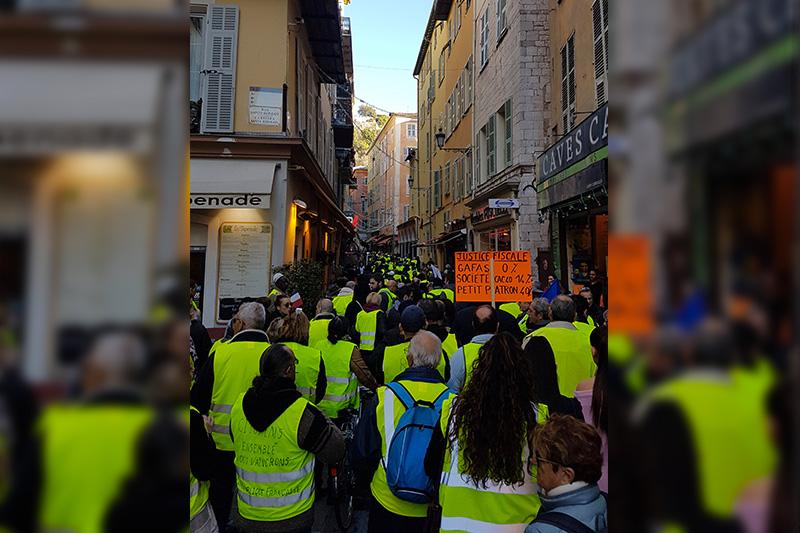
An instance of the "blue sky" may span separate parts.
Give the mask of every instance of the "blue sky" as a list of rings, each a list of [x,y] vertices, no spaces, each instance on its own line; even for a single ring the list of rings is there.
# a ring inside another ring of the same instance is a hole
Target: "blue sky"
[[[404,112],[416,112],[416,82],[413,76],[413,70],[433,0],[351,0],[350,5],[344,6],[344,16],[351,17],[355,87],[356,96],[374,105],[391,111]],[[354,102],[357,108],[360,102]]]

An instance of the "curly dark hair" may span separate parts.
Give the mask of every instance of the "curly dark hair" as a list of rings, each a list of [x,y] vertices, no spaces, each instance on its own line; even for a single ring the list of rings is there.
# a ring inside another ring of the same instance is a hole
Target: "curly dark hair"
[[[509,333],[498,333],[481,347],[471,378],[453,404],[452,424],[448,437],[451,449],[457,436],[463,456],[465,470],[461,473],[470,477],[476,485],[486,488],[488,481],[510,485],[521,484],[525,481],[525,470],[528,458],[523,457],[526,441],[536,424],[535,413],[531,403],[531,392],[534,388],[530,367],[524,360],[520,343]]]

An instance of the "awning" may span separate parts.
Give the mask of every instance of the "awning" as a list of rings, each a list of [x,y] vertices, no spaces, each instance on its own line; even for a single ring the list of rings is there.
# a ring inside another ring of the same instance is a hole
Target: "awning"
[[[433,240],[433,243],[438,244],[443,244],[449,242],[458,238],[459,237],[466,237],[466,234],[459,230],[457,230],[452,232],[440,234],[437,238]]]
[[[245,194],[266,196],[265,201],[258,207],[269,208],[273,182],[276,176],[280,173],[285,174],[288,162],[284,160],[254,160],[232,159],[190,159],[190,166],[191,178],[190,191],[191,195],[241,195]]]

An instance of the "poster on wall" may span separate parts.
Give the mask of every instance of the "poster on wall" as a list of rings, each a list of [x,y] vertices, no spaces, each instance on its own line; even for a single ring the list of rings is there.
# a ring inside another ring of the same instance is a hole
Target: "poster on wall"
[[[255,125],[282,126],[282,121],[283,93],[282,89],[278,89],[262,87],[255,87],[251,86],[249,94],[249,123]]]
[[[218,285],[217,322],[224,323],[230,319],[244,300],[265,297],[269,289],[271,262],[272,225],[268,223],[242,223],[223,223],[220,229]]]

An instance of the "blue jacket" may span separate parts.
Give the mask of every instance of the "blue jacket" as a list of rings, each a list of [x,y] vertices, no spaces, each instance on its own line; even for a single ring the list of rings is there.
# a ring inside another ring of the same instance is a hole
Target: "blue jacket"
[[[592,484],[585,487],[553,497],[544,496],[540,494],[541,505],[539,517],[548,511],[557,511],[572,516],[596,532],[607,527],[607,509],[605,500],[596,484]],[[556,533],[563,530],[548,524],[540,524],[535,521],[525,528],[525,533]]]

